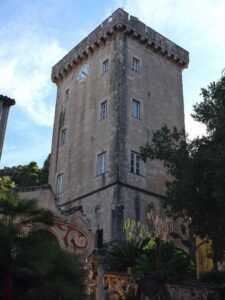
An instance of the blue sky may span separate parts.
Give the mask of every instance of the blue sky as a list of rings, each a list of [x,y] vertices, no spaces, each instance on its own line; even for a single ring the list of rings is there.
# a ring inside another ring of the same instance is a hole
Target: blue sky
[[[0,93],[15,99],[17,103],[10,112],[0,167],[29,163],[31,161],[37,161],[40,166],[51,150],[52,128],[53,124],[56,87],[51,81],[51,67],[91,31],[96,27],[118,7],[122,7],[129,13],[136,16],[148,25],[190,52],[190,64],[188,69],[183,72],[183,80],[186,128],[191,138],[203,132],[204,128],[197,123],[193,122],[190,116],[193,104],[201,99],[199,95],[201,87],[206,87],[211,81],[219,79],[225,66],[225,0],[116,0],[108,1],[98,0],[94,1],[60,0],[0,0]]]

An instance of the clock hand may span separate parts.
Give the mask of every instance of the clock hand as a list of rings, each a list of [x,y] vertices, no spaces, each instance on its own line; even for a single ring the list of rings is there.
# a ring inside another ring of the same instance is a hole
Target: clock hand
[[[86,77],[88,75],[83,71],[82,70],[82,75],[83,73]]]

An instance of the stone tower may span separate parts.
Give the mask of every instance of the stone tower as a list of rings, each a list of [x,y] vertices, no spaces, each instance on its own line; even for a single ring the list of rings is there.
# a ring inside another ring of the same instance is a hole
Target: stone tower
[[[155,161],[144,163],[140,158],[140,149],[151,137],[152,133],[163,125],[184,127],[184,118],[182,80],[182,70],[187,67],[189,58],[188,52],[178,46],[121,9],[118,9],[55,65],[52,70],[52,80],[57,86],[57,96],[55,114],[49,182],[55,194],[57,205],[62,214],[69,216],[81,206],[89,219],[93,233],[103,237],[104,242],[122,238],[122,221],[128,218],[139,221],[147,222],[147,213],[153,208],[160,214],[159,200],[164,194],[164,184],[166,177],[166,173],[160,162]]]

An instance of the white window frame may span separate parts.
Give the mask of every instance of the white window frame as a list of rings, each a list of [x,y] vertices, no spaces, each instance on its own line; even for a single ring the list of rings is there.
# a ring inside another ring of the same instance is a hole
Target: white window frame
[[[109,59],[107,59],[103,61],[102,66],[102,73],[104,74],[108,72],[109,70]]]
[[[61,146],[66,144],[67,142],[68,133],[67,128],[64,128],[61,133]]]
[[[135,57],[133,57],[132,64],[132,70],[138,73],[140,72],[140,60]]]
[[[62,173],[58,175],[57,174],[56,183],[56,187],[55,191],[56,195],[57,196],[61,195],[63,192],[63,173]]]
[[[133,99],[132,102],[132,116],[137,119],[140,119],[141,117],[141,102],[135,99]]]
[[[106,151],[101,153],[98,156],[98,162],[97,171],[97,175],[101,175],[105,173],[106,171]]]
[[[141,175],[141,157],[139,153],[132,151],[131,150],[130,157],[130,172],[137,175]]]
[[[65,102],[69,101],[69,89],[66,89],[65,92],[64,96],[64,100]]]
[[[107,100],[106,100],[102,102],[100,106],[100,120],[103,120],[107,118],[108,112],[108,107]]]

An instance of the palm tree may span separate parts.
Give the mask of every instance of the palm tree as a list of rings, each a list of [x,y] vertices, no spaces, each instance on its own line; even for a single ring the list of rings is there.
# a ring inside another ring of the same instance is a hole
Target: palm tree
[[[84,283],[85,273],[77,257],[62,250],[59,245],[46,235],[46,231],[40,230],[40,227],[53,225],[53,214],[49,211],[38,207],[37,200],[29,200],[19,199],[17,195],[5,191],[0,193],[0,295],[2,300],[25,299],[50,299],[59,300],[84,299]]]

